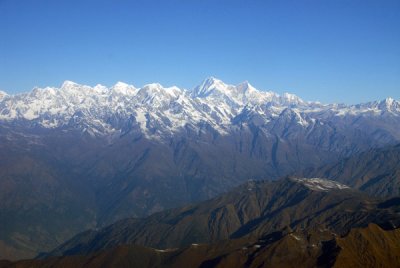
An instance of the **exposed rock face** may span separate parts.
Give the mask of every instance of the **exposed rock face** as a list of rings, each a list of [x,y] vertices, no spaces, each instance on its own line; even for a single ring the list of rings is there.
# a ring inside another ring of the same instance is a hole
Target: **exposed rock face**
[[[327,230],[338,235],[344,235],[354,227],[364,227],[371,223],[375,223],[385,228],[393,229],[400,226],[400,203],[383,201],[378,199],[370,198],[364,194],[329,180],[318,179],[319,185],[325,185],[322,190],[314,184],[317,179],[285,179],[274,182],[251,182],[243,185],[230,192],[219,197],[199,204],[186,207],[158,213],[144,219],[131,219],[123,220],[98,231],[88,231],[78,235],[49,254],[52,255],[84,255],[126,244],[133,244],[162,249],[184,247],[192,244],[211,243],[226,239],[236,239],[243,238],[254,240],[289,227],[292,229]]]
[[[374,224],[370,224],[362,228],[352,228],[347,234],[340,236],[326,228],[297,228],[293,230],[287,227],[269,234],[262,235],[257,238],[247,236],[239,239],[230,239],[210,244],[191,244],[183,248],[159,249],[150,248],[134,245],[121,245],[89,254],[85,256],[80,255],[53,257],[42,260],[28,260],[15,262],[5,261],[0,261],[0,267],[5,268],[18,267],[22,268],[27,267],[33,268],[38,267],[123,267],[239,267],[353,267],[400,267],[400,247],[398,242],[400,238],[400,229],[386,230]]]
[[[321,167],[310,169],[303,172],[297,172],[297,175],[312,176],[322,176],[348,185],[361,190],[373,196],[387,197],[393,197],[400,196],[400,144],[394,146],[390,146],[382,148],[369,150],[360,154],[357,154],[334,163],[325,165]]]
[[[319,166],[362,151],[400,141],[400,116],[399,102],[391,99],[352,106],[306,102],[293,95],[259,91],[246,82],[233,86],[211,77],[191,91],[175,87],[165,88],[158,84],[149,84],[140,89],[120,82],[110,88],[99,85],[91,87],[67,81],[59,88],[37,88],[28,93],[13,96],[0,92],[0,249],[0,257],[14,258],[35,256],[39,250],[49,250],[83,229],[101,227],[127,217],[142,217],[164,209],[212,198],[249,179],[275,179],[305,168]]]

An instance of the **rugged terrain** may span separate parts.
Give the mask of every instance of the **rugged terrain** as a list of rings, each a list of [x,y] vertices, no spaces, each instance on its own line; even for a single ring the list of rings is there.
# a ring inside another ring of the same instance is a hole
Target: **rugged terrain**
[[[109,88],[99,85],[91,87],[67,81],[59,88],[35,88],[31,92],[15,95],[0,93],[0,258],[34,257],[38,252],[50,250],[83,229],[99,228],[126,217],[143,217],[162,210],[212,198],[248,180],[276,179],[303,169],[323,166],[371,149],[396,144],[400,141],[400,103],[391,99],[356,105],[326,104],[305,101],[296,96],[257,90],[247,82],[235,86],[226,84],[216,78],[209,78],[194,89],[165,88],[158,84],[149,84],[140,89],[120,82]]]
[[[158,213],[143,219],[129,219],[123,220],[97,231],[88,231],[78,235],[45,256],[58,255],[84,255],[126,244],[131,244],[163,249],[184,247],[193,244],[212,243],[227,239],[233,239],[244,238],[252,240],[286,229],[328,230],[338,235],[346,235],[353,227],[366,227],[369,223],[374,223],[386,229],[394,229],[400,227],[400,199],[381,200],[369,197],[363,193],[336,182],[322,179],[285,179],[272,182],[250,182],[240,186],[234,190],[217,198],[194,205]]]
[[[341,160],[337,162],[310,169],[296,174],[298,176],[314,176],[328,178],[341,182],[355,188],[366,192],[370,195],[384,197],[393,197],[400,196],[400,143],[398,145],[375,149],[372,149]]]
[[[386,231],[372,224],[367,227],[352,229],[350,233],[342,237],[338,237],[323,231],[316,232],[296,231],[279,232],[270,237],[256,241],[234,240],[226,241],[210,245],[192,245],[185,248],[165,251],[137,246],[127,245],[119,246],[106,251],[102,251],[86,256],[76,256],[56,257],[44,260],[31,260],[15,262],[0,262],[0,267],[6,268],[18,267],[22,268],[27,267],[33,268],[38,267],[152,267],[275,267],[361,267],[400,267],[400,248],[398,242],[400,238],[400,229]],[[361,254],[359,249],[364,248]]]
[[[50,257],[39,260],[28,260],[15,262],[5,261],[0,262],[0,267],[278,267],[400,267],[400,246],[397,242],[400,238],[400,199],[391,199],[384,201],[371,198],[344,185],[331,181],[319,179],[287,179],[276,182],[250,182],[218,198],[190,207],[160,213],[141,220],[125,220],[96,232],[86,232],[76,237],[49,255],[64,254],[60,257]],[[141,246],[137,244],[154,244],[160,237],[172,246],[168,248]],[[197,236],[189,235],[196,229],[214,229],[214,233],[208,230],[204,233],[194,232]],[[229,226],[230,222],[235,223],[235,218],[244,220],[236,226]],[[300,220],[295,217],[301,214],[305,215]],[[267,196],[263,199],[256,193]],[[204,218],[208,219],[208,224],[204,223]],[[178,239],[181,233],[184,239]],[[215,237],[207,236],[211,232]],[[256,204],[259,199],[262,205]]]

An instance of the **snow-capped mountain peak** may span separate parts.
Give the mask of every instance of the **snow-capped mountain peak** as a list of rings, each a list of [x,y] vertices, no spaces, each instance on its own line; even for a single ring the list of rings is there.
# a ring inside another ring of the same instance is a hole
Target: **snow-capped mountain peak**
[[[138,91],[137,95],[146,98],[160,98],[165,97],[166,91],[162,85],[158,83],[150,83],[152,84],[147,84],[138,90]]]
[[[395,100],[393,98],[389,97],[385,99],[386,104],[391,105],[392,105]]]
[[[80,85],[74,82],[69,80],[66,80],[62,83],[61,88],[62,89],[68,89],[73,88],[81,86]]]
[[[245,81],[244,81],[238,84],[236,87],[238,90],[238,91],[243,93],[247,91],[257,91],[247,80]]]
[[[122,131],[129,128],[128,124],[140,124],[140,128],[146,135],[160,135],[164,133],[170,134],[184,129],[189,126],[194,130],[198,130],[207,125],[220,134],[225,134],[234,129],[237,123],[244,125],[252,124],[265,127],[267,133],[271,127],[281,129],[278,125],[286,127],[296,126],[296,129],[302,128],[312,130],[315,122],[322,122],[332,120],[331,118],[346,116],[400,116],[400,107],[399,102],[389,98],[383,101],[350,106],[344,105],[324,105],[316,103],[305,102],[295,95],[286,93],[281,96],[274,92],[258,90],[246,81],[236,85],[229,85],[211,76],[192,90],[181,89],[175,86],[166,88],[157,83],[148,84],[140,88],[120,82],[109,88],[102,85],[97,85],[93,87],[78,84],[71,81],[65,81],[60,88],[47,87],[43,88],[34,88],[31,92],[10,96],[4,92],[0,92],[0,120],[27,122],[31,124],[54,128],[64,126],[71,126],[88,130],[92,133],[105,133]],[[152,128],[152,134],[147,129]]]
[[[8,94],[5,92],[0,90],[0,100],[7,96]]]
[[[231,106],[233,105],[241,107],[249,104],[252,105],[258,105],[263,103],[272,102],[281,102],[278,94],[271,92],[259,91],[254,87],[247,81],[242,82],[235,86],[227,84],[213,77],[212,77],[205,80],[197,87],[193,90],[191,96],[197,98],[207,98],[213,101],[217,100],[218,102],[225,103]]]
[[[127,95],[131,95],[136,93],[137,91],[137,89],[132,85],[127,84],[123,82],[117,82],[116,84],[111,87],[111,91],[118,94]]]
[[[290,93],[284,93],[282,96],[282,100],[287,104],[292,104],[290,105],[297,104],[295,105],[304,104],[304,101],[302,99],[295,95]]]
[[[119,81],[112,87],[115,88],[123,88],[130,87],[130,85],[126,83]]]
[[[383,100],[379,103],[379,108],[383,110],[385,110],[389,112],[393,112],[400,111],[400,102],[397,101],[390,97],[387,98]]]
[[[229,86],[220,80],[213,77],[208,77],[210,78],[205,79],[201,84],[194,89],[192,93],[193,97],[205,98],[214,93],[219,93],[226,94]]]

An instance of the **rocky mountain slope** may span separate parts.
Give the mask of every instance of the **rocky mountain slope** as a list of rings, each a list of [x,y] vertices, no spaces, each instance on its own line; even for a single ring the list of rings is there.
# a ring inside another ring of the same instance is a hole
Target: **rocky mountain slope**
[[[378,199],[371,198],[360,192],[333,181],[316,179],[285,179],[273,182],[250,182],[239,187],[232,191],[217,198],[194,205],[158,213],[143,219],[126,219],[97,231],[88,231],[78,235],[56,249],[46,256],[59,255],[87,255],[101,250],[110,249],[122,244],[131,244],[164,249],[183,247],[193,244],[212,243],[226,239],[233,239],[244,238],[253,240],[287,228],[312,230],[321,229],[328,230],[338,235],[343,235],[347,233],[354,227],[365,227],[371,223],[375,223],[384,228],[391,229],[400,227],[400,202],[396,199],[389,202]]]
[[[150,84],[139,88],[119,82],[110,88],[99,85],[91,87],[66,81],[60,88],[36,88],[30,92],[16,95],[0,94],[0,201],[0,257],[9,258],[31,257],[43,250],[49,250],[83,229],[101,227],[127,217],[142,217],[161,210],[211,198],[249,179],[275,179],[305,168],[324,165],[354,154],[400,141],[400,117],[399,102],[392,99],[356,105],[323,104],[304,101],[297,96],[257,90],[247,82],[235,86],[226,84],[216,78],[209,78],[191,91],[175,87],[165,88],[158,84]]]
[[[278,117],[289,119],[295,124],[305,128],[312,126],[316,126],[333,121],[333,118],[342,119],[351,116],[363,115],[365,117],[400,116],[400,103],[390,98],[383,101],[350,106],[333,104],[325,105],[315,102],[307,102],[294,95],[286,93],[281,96],[273,92],[260,91],[251,86],[247,81],[235,86],[226,84],[216,78],[209,78],[192,90],[186,90],[175,87],[165,88],[158,84],[149,84],[139,89],[120,82],[110,88],[100,85],[93,87],[82,85],[67,81],[59,88],[35,88],[30,92],[12,96],[2,93],[0,100],[0,119],[4,122],[23,122],[48,128],[58,128],[64,126],[72,126],[93,135],[109,135],[113,133],[125,133],[133,126],[138,126],[145,136],[158,139],[189,128],[199,131],[202,124],[207,124],[221,135],[227,134],[241,122],[250,120],[257,124],[267,124]],[[399,134],[388,131],[392,135],[399,136]]]
[[[378,226],[372,224],[364,228],[353,228],[347,236],[339,237],[325,231],[291,231],[277,232],[272,236],[253,241],[243,239],[229,240],[209,245],[205,244],[189,246],[181,249],[161,250],[130,245],[122,245],[106,251],[102,251],[85,256],[78,256],[56,257],[44,260],[29,260],[16,262],[0,261],[0,267],[5,268],[19,267],[21,268],[28,267],[32,268],[39,267],[119,267],[221,267],[283,267],[354,267],[358,268],[371,267],[400,267],[400,249],[398,243],[400,236],[400,229],[390,230],[383,230]]]
[[[393,197],[400,196],[400,144],[377,149],[372,149],[367,151],[341,160],[335,163],[328,164],[321,167],[310,169],[303,172],[299,172],[295,175],[310,176],[322,176],[348,185],[366,192],[370,195],[384,197]]]
[[[159,213],[146,219],[128,220],[122,221],[97,232],[87,232],[77,236],[54,252],[55,256],[61,253],[65,256],[14,262],[0,260],[0,267],[238,267],[400,267],[400,247],[398,243],[400,236],[400,203],[399,199],[382,200],[370,198],[342,184],[332,181],[314,178],[315,179],[287,179],[275,182],[250,182],[223,196],[194,206]],[[135,243],[150,245],[160,238],[180,247],[161,248],[157,247],[143,247]],[[242,226],[232,228],[229,223],[235,224],[234,217],[243,219]],[[178,240],[179,232],[183,232],[184,240]],[[267,197],[254,196],[262,192]],[[201,227],[208,230],[201,234]],[[209,235],[207,233],[215,234],[214,239]],[[208,218],[208,225],[203,219]],[[254,213],[259,215],[252,219]],[[140,224],[141,220],[148,224]],[[262,204],[256,204],[258,199]],[[225,216],[220,212],[225,210]],[[193,231],[196,236],[190,236]],[[148,238],[137,239],[144,236]]]

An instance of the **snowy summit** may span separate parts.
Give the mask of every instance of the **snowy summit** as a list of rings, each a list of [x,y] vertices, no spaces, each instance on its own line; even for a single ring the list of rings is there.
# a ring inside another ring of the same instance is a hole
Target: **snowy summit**
[[[274,127],[274,121],[284,125],[289,124],[311,131],[317,126],[350,116],[366,116],[370,117],[383,116],[400,116],[400,102],[389,98],[383,101],[350,106],[333,104],[324,105],[317,102],[307,102],[292,94],[286,93],[280,95],[270,91],[258,90],[246,81],[236,85],[227,84],[218,79],[212,77],[205,80],[192,90],[181,89],[175,86],[167,88],[157,83],[149,84],[140,88],[120,82],[109,88],[101,85],[91,86],[77,84],[71,81],[65,81],[60,88],[47,87],[34,89],[30,92],[16,95],[9,95],[0,91],[0,121],[6,122],[25,123],[46,128],[56,128],[70,125],[86,131],[92,135],[108,135],[112,133],[121,133],[128,128],[127,124],[135,124],[146,137],[157,138],[164,136],[169,136],[189,128],[199,132],[206,125],[221,135],[225,135],[244,125],[254,124],[268,129]]]

